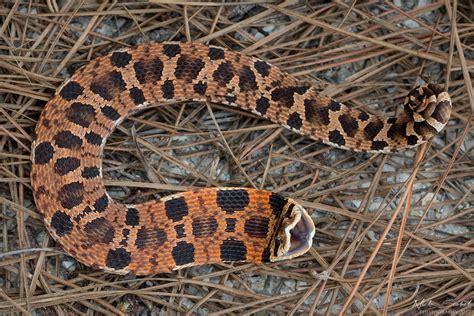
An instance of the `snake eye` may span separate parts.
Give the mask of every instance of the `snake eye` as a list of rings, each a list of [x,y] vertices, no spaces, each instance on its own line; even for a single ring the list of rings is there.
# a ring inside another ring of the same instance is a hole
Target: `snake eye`
[[[311,248],[315,230],[314,224],[311,218],[303,207],[293,202],[294,206],[290,214],[284,218],[279,228],[274,241],[272,241],[272,250],[270,258],[270,261],[279,261],[294,258],[304,254]],[[289,204],[292,202],[289,199]]]

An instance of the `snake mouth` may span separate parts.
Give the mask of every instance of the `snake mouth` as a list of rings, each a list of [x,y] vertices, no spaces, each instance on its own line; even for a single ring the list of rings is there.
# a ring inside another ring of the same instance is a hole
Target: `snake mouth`
[[[274,239],[272,240],[271,247],[270,260],[272,262],[294,258],[302,255],[308,251],[312,247],[312,243],[315,232],[315,227],[312,219],[302,206],[293,201],[289,200],[288,206],[283,219]]]

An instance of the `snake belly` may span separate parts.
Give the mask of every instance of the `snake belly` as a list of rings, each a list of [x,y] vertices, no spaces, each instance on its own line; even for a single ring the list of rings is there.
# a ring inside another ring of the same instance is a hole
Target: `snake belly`
[[[111,272],[141,275],[172,271],[188,266],[228,261],[269,262],[295,257],[310,249],[315,230],[313,222],[303,207],[294,201],[268,191],[244,188],[209,188],[193,190],[137,205],[126,205],[113,201],[107,193],[102,178],[102,153],[107,138],[124,118],[152,104],[167,102],[204,101],[223,104],[247,110],[288,128],[295,132],[336,147],[359,152],[387,153],[419,145],[436,135],[447,123],[452,107],[449,94],[436,85],[430,84],[413,89],[406,98],[404,113],[395,118],[386,118],[348,107],[318,92],[315,88],[300,82],[292,76],[264,61],[222,48],[192,42],[146,44],[120,51],[95,59],[81,68],[58,89],[41,114],[32,146],[32,160],[31,181],[36,204],[50,233],[68,253],[84,264]]]

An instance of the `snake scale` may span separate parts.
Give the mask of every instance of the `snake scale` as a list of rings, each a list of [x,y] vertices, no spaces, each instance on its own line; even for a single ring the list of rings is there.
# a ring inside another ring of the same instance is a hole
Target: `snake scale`
[[[268,191],[244,188],[206,188],[173,195],[138,205],[126,205],[113,201],[106,192],[102,177],[102,154],[107,137],[124,118],[152,104],[168,102],[205,101],[239,107],[286,127],[295,132],[336,147],[361,152],[387,153],[415,146],[428,140],[440,131],[448,121],[452,107],[449,95],[436,85],[429,84],[412,90],[407,97],[404,112],[396,118],[384,118],[351,108],[317,92],[315,88],[300,82],[292,76],[264,61],[222,48],[196,43],[155,43],[115,52],[91,61],[80,69],[58,89],[41,114],[32,146],[32,162],[31,181],[35,200],[50,233],[68,253],[84,264],[111,272],[144,275],[171,271],[189,266],[227,261],[270,262],[294,257],[305,253],[311,246],[315,229],[313,222],[301,205],[290,199]]]

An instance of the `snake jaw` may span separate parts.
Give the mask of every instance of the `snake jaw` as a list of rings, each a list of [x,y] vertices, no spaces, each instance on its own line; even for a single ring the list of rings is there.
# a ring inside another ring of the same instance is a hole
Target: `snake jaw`
[[[312,241],[315,233],[315,229],[313,221],[309,215],[303,207],[295,202],[293,202],[287,203],[294,206],[291,210],[288,205],[289,212],[284,217],[274,239],[272,240],[271,247],[270,261],[274,262],[294,258],[302,255],[308,251],[312,246]]]

